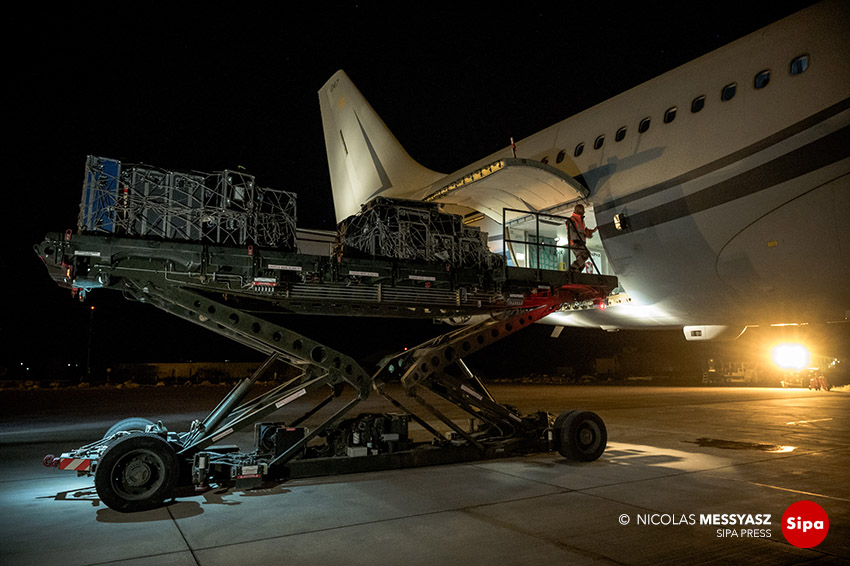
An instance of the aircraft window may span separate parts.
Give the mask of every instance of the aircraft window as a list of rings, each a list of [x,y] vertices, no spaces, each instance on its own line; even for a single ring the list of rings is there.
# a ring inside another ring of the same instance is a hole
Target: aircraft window
[[[618,130],[617,131],[615,135],[615,142],[619,142],[623,140],[625,136],[627,131],[627,127],[625,126],[623,127],[622,127]]]
[[[756,75],[754,82],[754,88],[759,89],[763,88],[767,86],[770,80],[770,70],[764,70]]]
[[[596,138],[595,142],[594,143],[594,149],[598,150],[599,149],[603,146],[605,138],[604,134]]]
[[[667,124],[671,123],[675,119],[677,111],[677,107],[675,106],[670,108],[665,112],[663,120],[664,123]]]
[[[579,143],[576,147],[574,151],[574,155],[575,157],[579,157],[583,152],[584,148],[584,143]]]
[[[562,150],[557,154],[556,159],[556,163],[561,163],[564,159],[566,154],[566,150]]]
[[[792,60],[790,67],[790,75],[797,75],[802,73],[807,70],[809,63],[809,55],[802,55]]]
[[[729,101],[734,97],[736,93],[737,83],[731,83],[724,87],[721,94],[721,101]]]
[[[650,128],[651,118],[647,117],[642,120],[639,124],[638,130],[641,134],[646,132]]]
[[[705,100],[705,95],[700,95],[693,100],[691,106],[691,112],[696,113],[700,111],[704,108]]]

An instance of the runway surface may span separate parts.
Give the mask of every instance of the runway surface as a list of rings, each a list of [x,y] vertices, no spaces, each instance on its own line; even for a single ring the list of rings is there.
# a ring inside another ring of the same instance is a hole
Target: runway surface
[[[190,565],[269,564],[373,565],[380,564],[500,565],[567,564],[846,564],[850,557],[850,392],[731,388],[590,387],[501,385],[490,388],[498,400],[527,411],[581,408],[597,412],[608,424],[609,447],[598,461],[584,464],[570,463],[556,453],[452,465],[288,481],[255,491],[216,489],[198,496],[190,492],[161,509],[133,514],[116,513],[99,502],[91,479],[41,466],[42,455],[74,448],[101,436],[112,423],[128,415],[159,419],[175,431],[209,411],[227,390],[218,388],[156,388],[116,391],[0,392],[0,534],[0,561],[4,566],[42,564]],[[828,533],[824,541],[809,550],[791,546],[783,533],[783,515],[790,505],[803,499],[817,503],[828,513]],[[362,411],[388,411],[392,408],[370,399]],[[729,525],[733,514],[764,524]],[[286,420],[279,412],[271,420]]]

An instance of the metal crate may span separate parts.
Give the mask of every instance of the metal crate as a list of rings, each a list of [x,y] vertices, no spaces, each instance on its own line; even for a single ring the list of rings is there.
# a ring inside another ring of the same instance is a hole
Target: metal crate
[[[254,245],[295,250],[296,244],[296,203],[294,194],[284,191],[257,187],[253,176],[243,172],[227,170],[212,173],[171,171],[140,164],[123,163],[114,159],[91,156],[87,159],[78,227],[81,232],[105,232],[123,235],[173,240],[199,241],[227,245]]]

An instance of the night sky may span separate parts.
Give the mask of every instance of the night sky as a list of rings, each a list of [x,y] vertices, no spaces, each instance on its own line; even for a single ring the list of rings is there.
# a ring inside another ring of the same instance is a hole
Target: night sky
[[[336,70],[343,68],[412,156],[428,168],[448,173],[571,115],[795,11],[812,2],[768,2],[741,7],[740,2],[646,4],[646,12],[618,10],[622,3],[518,3],[457,9],[458,3],[322,3],[293,3],[272,12],[258,8],[212,9],[201,3],[191,15],[145,3],[134,10],[55,9],[7,14],[15,33],[4,38],[8,128],[2,231],[2,292],[7,308],[1,324],[3,356],[0,367],[49,361],[84,361],[92,306],[96,307],[93,330],[94,353],[99,363],[233,357],[251,359],[252,354],[149,307],[127,303],[118,293],[94,292],[83,305],[52,283],[31,248],[48,232],[75,228],[86,154],[92,154],[167,168],[213,171],[244,166],[262,186],[297,192],[299,226],[333,230],[334,218],[317,91]],[[350,320],[297,320],[312,337],[344,343],[354,325]],[[595,330],[571,334],[576,345],[594,342]],[[389,335],[399,335],[400,322],[380,323]],[[527,348],[550,329],[534,329]],[[419,325],[410,336],[433,333],[435,329]]]

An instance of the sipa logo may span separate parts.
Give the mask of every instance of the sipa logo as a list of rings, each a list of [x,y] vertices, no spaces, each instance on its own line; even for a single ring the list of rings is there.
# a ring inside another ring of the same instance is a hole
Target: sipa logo
[[[800,548],[812,548],[821,543],[826,537],[829,527],[829,521],[825,510],[819,504],[805,500],[794,503],[787,508],[782,518],[782,532],[789,543]]]

